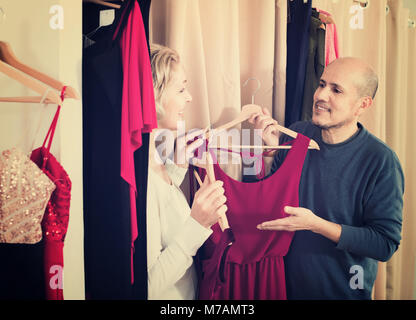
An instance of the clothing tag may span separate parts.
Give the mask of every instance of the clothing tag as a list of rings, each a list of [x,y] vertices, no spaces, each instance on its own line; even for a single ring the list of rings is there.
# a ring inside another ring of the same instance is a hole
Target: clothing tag
[[[107,10],[101,10],[100,13],[99,25],[100,27],[107,26],[112,24],[115,18],[115,9],[109,9]]]

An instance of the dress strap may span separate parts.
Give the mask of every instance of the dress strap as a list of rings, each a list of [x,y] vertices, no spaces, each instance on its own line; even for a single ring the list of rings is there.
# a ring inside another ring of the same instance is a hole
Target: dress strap
[[[50,151],[51,146],[58,120],[60,112],[61,106],[62,105],[58,105],[58,107],[49,129],[43,143],[42,148],[45,148],[46,141],[49,139],[48,144],[46,148],[47,152],[44,156],[43,159],[42,167],[40,168],[44,169],[46,165]],[[61,98],[62,102],[64,101],[65,93],[67,86],[63,86],[61,93]]]
[[[53,119],[50,127],[44,140],[42,147],[45,147],[47,141],[49,138],[48,144],[46,148],[48,151],[49,152],[50,150],[55,131],[60,112],[61,106],[59,104],[57,110]],[[61,92],[61,99],[63,103],[65,97],[65,93],[67,86],[64,86]]]

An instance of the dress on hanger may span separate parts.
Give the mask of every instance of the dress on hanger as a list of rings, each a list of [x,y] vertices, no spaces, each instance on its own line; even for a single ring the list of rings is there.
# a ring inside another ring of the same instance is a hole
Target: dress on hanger
[[[228,210],[226,214],[231,228],[222,232],[217,224],[212,227],[213,233],[200,250],[199,258],[202,262],[202,271],[199,294],[199,299],[251,300],[256,299],[286,299],[285,275],[283,258],[287,253],[294,233],[285,231],[262,231],[257,229],[257,225],[263,222],[289,216],[282,210],[286,206],[299,206],[299,186],[301,174],[310,139],[298,133],[282,167],[271,176],[261,181],[253,183],[240,182],[230,178],[219,166],[217,162],[214,166],[216,180],[223,180]]]
[[[47,205],[45,213],[42,222],[42,228],[44,240],[44,267],[45,279],[46,299],[51,300],[63,300],[63,270],[64,262],[63,251],[64,243],[69,221],[69,214],[71,191],[71,181],[68,175],[64,169],[54,156],[50,152],[51,146],[58,120],[61,106],[59,106],[42,146],[32,151],[31,160],[36,163],[41,170],[55,183],[56,187]],[[65,86],[61,94],[61,99],[64,100],[64,96]]]

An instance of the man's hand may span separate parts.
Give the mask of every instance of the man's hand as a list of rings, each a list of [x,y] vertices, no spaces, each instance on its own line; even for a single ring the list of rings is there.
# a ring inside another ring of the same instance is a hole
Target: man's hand
[[[284,211],[291,216],[261,223],[257,227],[258,229],[263,230],[290,231],[309,230],[313,232],[318,233],[337,243],[340,238],[342,229],[340,225],[325,220],[317,216],[309,209],[300,207],[293,207],[285,206]]]
[[[308,230],[312,230],[317,223],[320,218],[315,215],[311,210],[305,208],[297,207],[299,208],[286,206],[284,209],[285,212],[291,216],[288,217],[274,220],[261,223],[261,224],[256,227],[261,230],[282,230],[289,231]]]
[[[261,113],[254,114],[247,120],[254,125],[254,129],[258,129],[262,130],[262,139],[266,145],[279,145],[279,140],[277,135],[279,131],[276,127],[277,121],[272,118],[269,112],[266,108],[263,108]]]

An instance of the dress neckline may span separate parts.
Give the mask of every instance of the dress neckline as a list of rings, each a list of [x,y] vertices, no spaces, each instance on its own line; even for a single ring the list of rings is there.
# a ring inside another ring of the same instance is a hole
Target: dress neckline
[[[295,149],[299,148],[299,143],[302,138],[300,137],[308,138],[302,135],[303,134],[298,133],[297,137],[293,140],[292,148],[290,148],[286,157],[284,161],[278,169],[271,175],[259,181],[253,182],[247,182],[239,181],[229,176],[220,166],[217,160],[214,164],[222,174],[235,184],[246,185],[257,185],[266,183],[270,183],[269,180],[273,180],[275,176],[281,175],[280,174],[280,173],[284,168],[292,157],[292,153],[293,154]],[[215,155],[213,155],[215,158],[216,159]]]

